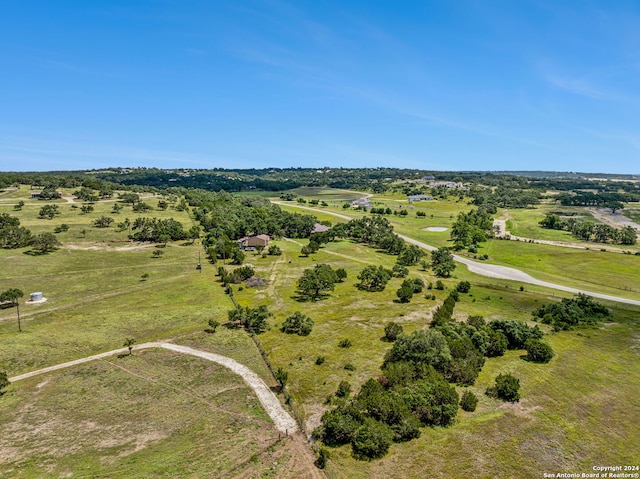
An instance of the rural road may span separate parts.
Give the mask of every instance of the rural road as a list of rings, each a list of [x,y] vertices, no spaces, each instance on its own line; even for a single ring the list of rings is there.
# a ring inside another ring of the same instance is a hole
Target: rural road
[[[160,348],[194,356],[222,365],[241,377],[256,394],[264,409],[274,422],[276,429],[285,434],[291,434],[298,431],[298,425],[289,413],[285,411],[277,397],[258,375],[245,366],[231,358],[224,356],[170,343],[156,342],[149,342],[134,346],[134,350],[153,348]],[[39,375],[88,362],[113,356],[117,354],[128,354],[128,348],[123,348],[63,363],[9,378],[11,383]]]
[[[515,268],[477,262],[457,255],[453,255],[456,261],[465,265],[473,273],[492,278],[517,281],[563,291],[575,294],[582,293],[597,298],[622,303],[633,305],[640,306],[640,300],[626,298],[587,291],[558,284],[539,280]],[[275,203],[326,214],[348,220],[354,219],[352,217],[320,209],[290,204],[283,202],[273,201]],[[398,234],[398,236],[409,243],[430,251],[436,250],[437,248],[422,242],[406,236]]]

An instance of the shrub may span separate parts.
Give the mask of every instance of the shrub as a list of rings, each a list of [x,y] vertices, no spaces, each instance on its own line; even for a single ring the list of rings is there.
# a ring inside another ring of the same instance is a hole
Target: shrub
[[[352,343],[350,339],[346,338],[345,338],[341,340],[340,341],[338,344],[339,347],[344,348],[348,348],[352,346]]]
[[[526,359],[533,362],[544,363],[548,363],[554,356],[554,352],[550,345],[544,342],[537,339],[530,339],[526,341],[524,346],[528,353]]]
[[[425,285],[423,280],[419,278],[414,278],[412,282],[413,292],[415,293],[419,293],[423,291]]]
[[[1,397],[4,393],[4,389],[8,387],[10,383],[8,379],[8,375],[7,375],[6,371],[0,371],[0,395]]]
[[[437,280],[435,285],[435,289],[438,290],[443,290],[446,288],[441,280]]]
[[[518,402],[520,398],[519,391],[520,385],[519,380],[510,374],[499,374],[495,381],[495,386],[487,389],[486,394],[492,397],[496,397],[505,401],[514,402]]]
[[[331,446],[338,446],[349,443],[352,439],[356,431],[360,427],[360,423],[350,414],[343,409],[339,408],[324,413],[321,419],[322,426],[318,430],[314,431],[314,435],[319,436],[326,445]]]
[[[394,277],[396,277],[403,278],[407,276],[409,272],[409,270],[407,267],[397,264],[393,266],[392,271]]]
[[[398,336],[402,334],[403,330],[402,326],[399,324],[394,322],[390,322],[385,325],[384,331],[385,333],[385,338],[390,341],[395,341],[398,337]]]
[[[330,457],[330,455],[327,449],[325,448],[320,448],[317,459],[316,458],[315,465],[320,469],[324,469],[326,466],[327,461]]]
[[[255,273],[253,268],[250,266],[246,265],[235,269],[232,274],[232,275],[238,279],[238,282],[243,281],[247,279],[252,277]]]
[[[355,371],[356,369],[356,367],[351,363],[347,363],[346,365],[345,363],[344,369],[350,371]]]
[[[315,364],[318,365],[322,365],[325,361],[325,357],[323,356],[318,356],[316,359]]]
[[[430,380],[427,379],[414,382],[403,388],[399,391],[400,395],[411,410],[420,420],[423,424],[433,426],[447,426],[453,423],[456,417],[459,405],[459,397],[454,386],[443,380]]]
[[[478,399],[474,393],[470,391],[466,390],[463,394],[461,399],[460,406],[464,411],[473,412],[477,408]]]
[[[305,336],[309,335],[312,330],[314,324],[313,320],[309,317],[297,311],[293,314],[286,318],[281,328],[282,331],[288,334],[297,334],[301,336]]]
[[[460,281],[456,286],[456,290],[461,293],[467,293],[470,291],[471,287],[471,283],[468,281]]]
[[[268,251],[268,255],[279,256],[283,253],[282,252],[278,245],[273,244],[269,246]]]
[[[387,452],[392,443],[394,437],[394,433],[391,427],[372,418],[367,418],[361,426],[356,430],[351,442],[353,450],[353,453],[356,458],[369,460],[384,456]]]
[[[288,380],[288,372],[282,368],[278,368],[274,374],[275,379],[277,380],[280,385],[281,388],[284,388]]]
[[[344,281],[347,277],[347,271],[343,268],[339,268],[335,270],[336,275],[338,279],[338,282],[344,282]]]
[[[495,331],[499,331],[503,333],[508,342],[508,349],[522,349],[527,340],[531,338],[536,339],[542,338],[543,333],[537,325],[532,328],[523,322],[512,320],[494,320],[489,323],[489,327]]]
[[[346,381],[342,380],[339,384],[338,388],[335,394],[337,398],[338,397],[348,397],[351,392],[351,388],[350,384]]]
[[[403,284],[396,292],[397,297],[398,297],[400,302],[403,303],[409,303],[411,300],[414,294],[413,289],[411,285]]]
[[[445,338],[441,332],[434,329],[420,330],[414,332],[410,335],[403,335],[399,337],[385,357],[385,363],[401,361],[406,361],[417,365],[432,366],[439,371],[443,371],[448,363],[451,359],[451,354]]]
[[[494,357],[503,356],[508,347],[508,342],[506,336],[502,332],[498,331],[494,331],[489,334],[489,338],[484,352],[485,356],[490,357]]]

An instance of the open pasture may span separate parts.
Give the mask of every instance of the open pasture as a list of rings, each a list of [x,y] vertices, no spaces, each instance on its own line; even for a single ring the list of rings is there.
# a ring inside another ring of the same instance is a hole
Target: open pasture
[[[0,440],[0,474],[4,477],[29,478],[54,477],[168,477],[304,477],[309,466],[288,438],[281,439],[252,391],[240,378],[223,367],[206,361],[162,350],[143,350],[122,358],[114,357],[29,379],[12,386],[0,403],[3,434]],[[240,332],[225,332],[216,338],[227,353],[238,355],[253,366],[263,362],[250,339]],[[194,342],[216,349],[215,340],[193,338]]]

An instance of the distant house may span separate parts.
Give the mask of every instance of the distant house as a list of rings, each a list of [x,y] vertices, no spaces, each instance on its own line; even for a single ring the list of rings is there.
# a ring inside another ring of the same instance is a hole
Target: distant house
[[[411,203],[419,201],[427,201],[436,199],[432,196],[422,194],[419,194],[415,195],[408,195],[408,202]]]
[[[425,183],[428,182],[435,181],[435,176],[429,175],[427,176],[423,176],[420,181],[425,182]]]
[[[369,197],[362,197],[357,199],[350,202],[351,207],[369,208],[372,206],[371,205]]]
[[[255,248],[256,246],[267,247],[271,239],[269,235],[263,234],[258,235],[254,236],[240,238],[238,241],[239,246],[243,249]]]
[[[454,188],[463,188],[463,184],[460,182],[437,182],[430,185],[433,187],[442,187],[451,189]]]
[[[41,197],[41,191],[31,191],[31,198],[34,199],[40,199]]]
[[[314,226],[313,231],[312,229],[311,233],[319,233],[327,231],[331,228],[330,227],[319,223],[315,223]]]

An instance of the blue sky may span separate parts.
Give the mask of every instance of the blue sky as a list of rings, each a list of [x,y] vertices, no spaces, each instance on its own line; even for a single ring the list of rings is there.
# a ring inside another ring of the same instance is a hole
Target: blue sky
[[[34,0],[3,3],[0,7],[0,171],[98,168],[112,166],[227,168],[310,166],[356,167],[385,166],[443,170],[551,170],[623,173],[640,173],[640,4],[636,1],[505,0],[377,1],[372,0],[310,1],[248,0],[244,1],[134,0],[106,1]]]

